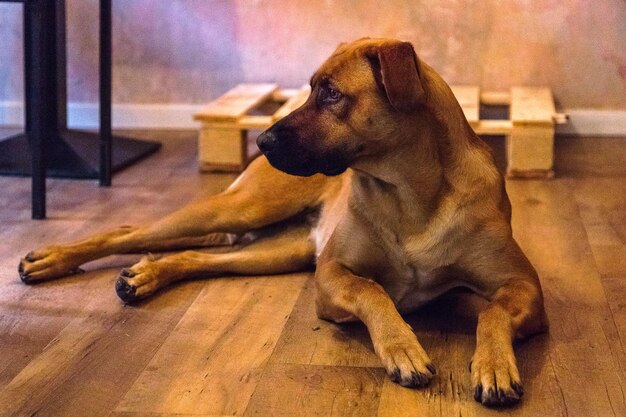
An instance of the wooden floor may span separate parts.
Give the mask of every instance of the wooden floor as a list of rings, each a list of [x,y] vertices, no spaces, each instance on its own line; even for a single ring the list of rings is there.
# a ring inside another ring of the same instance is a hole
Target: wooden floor
[[[233,175],[198,175],[194,132],[146,132],[143,137],[166,138],[163,151],[115,176],[113,188],[99,188],[94,181],[49,180],[49,220],[30,220],[29,179],[0,177],[0,416],[113,416],[118,417],[207,415],[284,416],[626,416],[626,138],[558,138],[557,179],[550,181],[510,181],[507,186],[513,205],[513,225],[516,237],[540,273],[552,330],[518,345],[516,349],[526,394],[520,406],[502,411],[487,410],[473,401],[467,364],[473,352],[477,313],[484,303],[472,295],[453,294],[407,318],[438,368],[438,374],[427,389],[409,390],[392,383],[384,374],[363,325],[338,326],[318,320],[314,315],[311,273],[267,277],[232,277],[182,283],[138,305],[124,306],[116,297],[113,283],[120,268],[137,260],[137,256],[114,256],[87,265],[87,274],[34,286],[22,285],[17,274],[18,259],[30,250],[52,242],[69,241],[116,225],[152,221],[193,199],[226,188]]]

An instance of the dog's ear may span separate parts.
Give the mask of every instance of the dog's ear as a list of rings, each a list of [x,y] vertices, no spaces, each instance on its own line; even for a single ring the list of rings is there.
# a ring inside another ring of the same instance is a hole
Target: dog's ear
[[[367,55],[373,70],[376,81],[383,90],[392,106],[400,112],[410,112],[416,109],[425,99],[425,92],[420,79],[419,68],[419,62],[412,45],[408,42],[397,41],[383,44],[377,47]]]

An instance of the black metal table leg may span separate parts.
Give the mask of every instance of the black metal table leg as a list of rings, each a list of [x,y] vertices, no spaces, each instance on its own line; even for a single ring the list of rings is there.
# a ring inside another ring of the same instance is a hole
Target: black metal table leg
[[[112,17],[111,0],[100,0],[100,87],[100,158],[99,181],[101,186],[111,186],[111,180],[112,138],[111,123],[111,92],[112,64],[111,35]]]
[[[46,217],[46,160],[44,156],[44,150],[46,146],[46,134],[50,131],[56,131],[56,116],[54,103],[56,99],[55,89],[56,75],[53,62],[55,46],[54,25],[45,24],[54,20],[55,7],[53,2],[45,0],[32,0],[24,3],[23,8],[24,19],[25,81],[27,131],[30,149],[32,172],[32,219],[42,219]]]

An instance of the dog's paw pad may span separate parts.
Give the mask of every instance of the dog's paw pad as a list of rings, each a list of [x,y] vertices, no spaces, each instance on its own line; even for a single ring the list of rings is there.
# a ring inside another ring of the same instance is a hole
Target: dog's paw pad
[[[138,298],[136,294],[136,287],[130,284],[125,280],[123,275],[117,279],[115,286],[116,293],[120,299],[126,303],[129,303],[137,300]]]

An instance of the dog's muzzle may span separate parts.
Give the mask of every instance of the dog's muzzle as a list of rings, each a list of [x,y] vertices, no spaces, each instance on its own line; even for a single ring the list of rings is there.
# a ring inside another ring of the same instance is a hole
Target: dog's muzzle
[[[273,167],[284,172],[292,175],[305,176],[309,176],[318,172],[315,168],[307,151],[297,144],[292,135],[285,132],[276,132],[276,128],[271,128],[260,134],[257,140],[257,145]]]
[[[310,176],[319,173],[331,176],[343,173],[348,167],[347,160],[341,152],[333,151],[320,152],[311,150],[300,143],[300,139],[295,132],[287,128],[283,128],[274,126],[262,133],[257,139],[257,144],[262,153],[264,154],[272,166],[288,174],[300,176]]]

